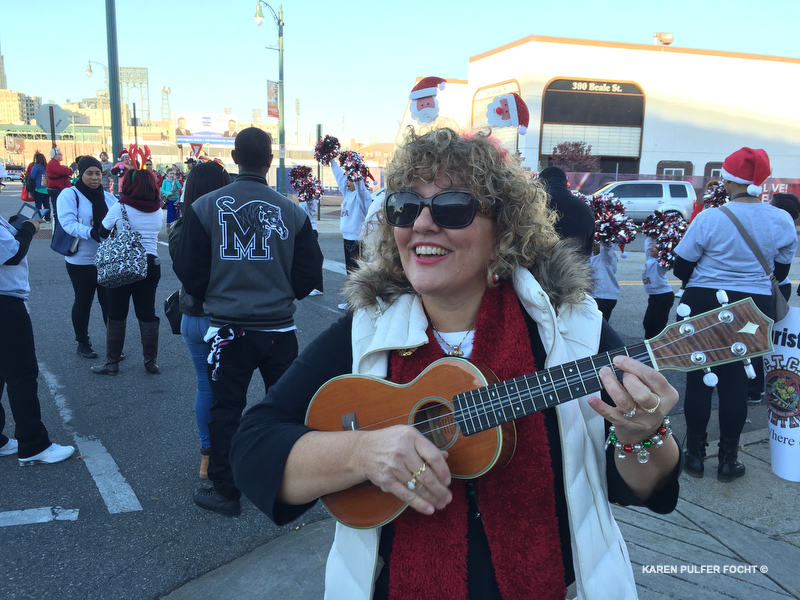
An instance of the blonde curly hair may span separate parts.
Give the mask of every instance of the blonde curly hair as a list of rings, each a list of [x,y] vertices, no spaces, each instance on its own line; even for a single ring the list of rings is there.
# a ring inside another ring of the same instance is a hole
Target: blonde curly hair
[[[487,285],[495,285],[494,275],[500,280],[509,278],[516,267],[530,269],[560,241],[554,229],[556,215],[548,206],[548,194],[538,182],[534,182],[529,172],[523,169],[518,158],[507,151],[486,131],[459,133],[450,128],[438,128],[420,135],[410,128],[387,168],[387,193],[409,188],[420,172],[442,188],[440,181],[449,181],[454,188],[472,191],[484,204],[496,223],[496,258],[487,269]],[[402,288],[412,290],[405,277],[393,233],[393,228],[381,217],[373,238],[375,244],[370,262],[360,265],[386,278]]]

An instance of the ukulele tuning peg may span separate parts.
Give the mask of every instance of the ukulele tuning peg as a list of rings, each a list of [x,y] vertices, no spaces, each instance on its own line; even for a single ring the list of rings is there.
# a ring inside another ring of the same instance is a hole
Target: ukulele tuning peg
[[[715,387],[718,383],[718,376],[712,372],[710,368],[704,368],[705,375],[704,373],[703,380],[704,384],[708,387]]]
[[[721,306],[726,306],[728,303],[728,298],[727,293],[723,290],[718,290],[716,293],[716,297]]]
[[[745,359],[744,363],[744,367],[746,375],[747,375],[748,379],[755,379],[756,375],[755,370],[752,364],[750,359]]]
[[[681,317],[684,318],[688,317],[691,313],[691,308],[687,305],[681,302],[676,308],[676,314]]]

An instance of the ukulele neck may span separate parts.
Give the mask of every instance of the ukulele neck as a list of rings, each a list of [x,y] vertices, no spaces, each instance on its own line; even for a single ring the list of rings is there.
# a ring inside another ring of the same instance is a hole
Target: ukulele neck
[[[454,417],[464,435],[469,436],[522,417],[601,390],[599,370],[608,365],[617,373],[612,361],[617,356],[628,356],[649,365],[653,363],[645,343],[635,345],[562,364],[555,367],[458,394],[453,399],[455,408]]]

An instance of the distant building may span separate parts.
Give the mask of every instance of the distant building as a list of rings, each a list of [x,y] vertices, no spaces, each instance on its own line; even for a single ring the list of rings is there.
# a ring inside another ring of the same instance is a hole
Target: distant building
[[[40,97],[28,96],[20,92],[16,92],[6,89],[0,89],[0,123],[29,124],[34,117],[35,111],[42,105],[42,101]]]

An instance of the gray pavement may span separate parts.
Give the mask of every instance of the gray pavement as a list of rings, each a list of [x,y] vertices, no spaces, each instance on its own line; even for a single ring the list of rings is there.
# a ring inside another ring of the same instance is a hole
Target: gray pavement
[[[668,515],[657,515],[641,508],[612,507],[627,543],[640,598],[644,600],[664,600],[671,598],[711,600],[724,598],[774,600],[800,597],[800,525],[795,504],[800,484],[781,479],[771,472],[767,406],[763,403],[749,407],[748,425],[741,441],[740,460],[747,466],[746,476],[731,483],[719,483],[715,477],[717,441],[711,439],[704,478],[697,480],[682,473],[680,497],[676,511]],[[305,600],[323,597],[325,562],[333,538],[334,522],[329,518],[312,523],[297,522],[296,528],[232,562],[203,575],[165,596],[163,600],[215,600],[221,597],[235,597],[239,600]],[[320,236],[338,237],[338,206],[324,207],[318,226]],[[685,421],[682,413],[671,416],[675,436],[681,441],[685,433]],[[636,251],[642,252],[638,241],[627,248],[636,262]],[[713,438],[717,415],[715,410],[708,428]]]

